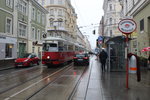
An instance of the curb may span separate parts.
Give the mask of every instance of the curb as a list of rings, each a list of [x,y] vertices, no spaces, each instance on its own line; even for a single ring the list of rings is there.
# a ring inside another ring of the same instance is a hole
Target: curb
[[[11,69],[16,68],[14,67],[9,67],[5,68],[0,68],[0,71]]]

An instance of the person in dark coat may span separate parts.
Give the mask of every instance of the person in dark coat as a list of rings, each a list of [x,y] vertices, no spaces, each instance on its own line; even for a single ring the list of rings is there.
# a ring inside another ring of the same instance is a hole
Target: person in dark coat
[[[107,53],[103,50],[102,50],[99,55],[99,57],[101,64],[102,72],[105,71],[105,66],[107,57],[108,57]]]

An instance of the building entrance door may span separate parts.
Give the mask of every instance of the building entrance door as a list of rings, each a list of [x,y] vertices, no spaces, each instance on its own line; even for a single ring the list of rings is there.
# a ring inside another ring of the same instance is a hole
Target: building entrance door
[[[26,47],[26,43],[19,43],[19,57],[23,57],[25,53]]]

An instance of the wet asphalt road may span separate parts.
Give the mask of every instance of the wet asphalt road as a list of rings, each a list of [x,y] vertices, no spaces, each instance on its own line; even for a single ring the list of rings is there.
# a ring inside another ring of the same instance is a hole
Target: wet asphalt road
[[[33,100],[67,100],[70,96],[75,87],[84,71],[87,66],[82,66],[74,67],[73,64],[71,64],[61,67],[53,68],[49,68],[41,66],[37,66],[26,68],[21,68],[8,70],[0,72],[0,97],[1,99],[0,100],[28,100],[26,99]]]
[[[63,67],[53,68],[49,68],[49,69],[43,66],[37,66],[26,68],[12,69],[10,70],[0,71],[0,100],[150,100],[150,88],[149,81],[143,81],[146,79],[150,80],[149,79],[150,72],[148,71],[142,73],[142,81],[137,83],[136,79],[136,75],[130,75],[129,82],[129,89],[126,89],[125,85],[126,81],[126,73],[124,72],[102,72],[101,70],[99,61],[95,59],[96,57],[97,56],[93,56],[90,60],[90,65],[88,66],[73,66],[73,64],[68,65]]]

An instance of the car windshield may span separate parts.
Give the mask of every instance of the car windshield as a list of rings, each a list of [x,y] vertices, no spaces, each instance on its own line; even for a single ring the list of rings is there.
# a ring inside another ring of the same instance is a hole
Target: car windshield
[[[31,54],[29,53],[28,53],[23,56],[19,58],[30,58],[31,56]]]

